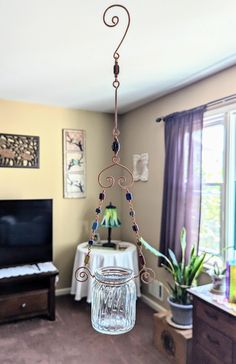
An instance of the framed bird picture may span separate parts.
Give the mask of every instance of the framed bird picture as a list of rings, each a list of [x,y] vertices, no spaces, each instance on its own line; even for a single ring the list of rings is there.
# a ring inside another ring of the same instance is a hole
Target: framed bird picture
[[[63,129],[63,137],[64,175],[64,198],[82,198],[86,197],[86,153],[85,132],[84,130],[70,129]]]

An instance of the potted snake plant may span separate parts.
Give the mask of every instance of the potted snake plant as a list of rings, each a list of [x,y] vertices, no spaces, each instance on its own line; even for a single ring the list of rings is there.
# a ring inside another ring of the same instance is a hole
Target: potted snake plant
[[[167,282],[169,288],[170,296],[168,297],[168,301],[172,314],[172,321],[177,324],[183,326],[190,326],[192,323],[192,306],[191,297],[188,291],[195,283],[198,276],[202,270],[204,261],[207,253],[198,254],[194,245],[192,248],[189,258],[186,257],[186,229],[182,228],[180,235],[180,240],[182,255],[179,262],[174,252],[170,249],[168,250],[169,254],[168,257],[152,247],[152,252],[157,256],[163,258],[165,262],[162,266],[169,272],[173,279],[172,283]],[[150,250],[145,241],[142,241],[143,245],[146,243],[146,248]]]

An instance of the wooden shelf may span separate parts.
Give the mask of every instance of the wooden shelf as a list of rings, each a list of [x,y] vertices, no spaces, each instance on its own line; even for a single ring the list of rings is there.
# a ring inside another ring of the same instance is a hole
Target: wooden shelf
[[[0,279],[0,323],[42,315],[46,316],[51,320],[55,320],[55,279],[58,274],[58,270],[53,272],[41,273],[36,274],[5,278]]]

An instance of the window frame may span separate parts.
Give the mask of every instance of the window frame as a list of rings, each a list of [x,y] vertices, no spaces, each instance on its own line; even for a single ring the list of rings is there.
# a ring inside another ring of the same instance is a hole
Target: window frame
[[[216,119],[218,114],[222,118],[224,129],[224,145],[223,168],[222,196],[221,213],[221,223],[222,225],[220,229],[220,257],[224,263],[229,259],[235,259],[236,255],[236,250],[227,248],[226,242],[232,241],[235,246],[236,233],[235,224],[235,220],[233,217],[236,212],[235,199],[236,192],[235,194],[236,169],[236,103],[233,104],[213,109],[205,112],[203,123],[203,128],[209,127],[220,124]],[[214,259],[207,261],[206,267],[212,266]],[[206,185],[211,185],[211,183],[206,183]]]

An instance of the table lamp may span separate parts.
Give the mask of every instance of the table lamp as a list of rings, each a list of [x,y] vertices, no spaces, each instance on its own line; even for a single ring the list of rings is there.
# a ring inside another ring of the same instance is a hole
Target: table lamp
[[[120,220],[118,218],[117,214],[117,210],[116,206],[112,205],[111,201],[110,204],[107,206],[106,207],[103,218],[101,224],[101,226],[108,228],[108,237],[107,242],[103,244],[104,247],[115,248],[116,246],[116,244],[111,242],[111,234],[112,228],[115,228],[120,226],[121,224]]]

